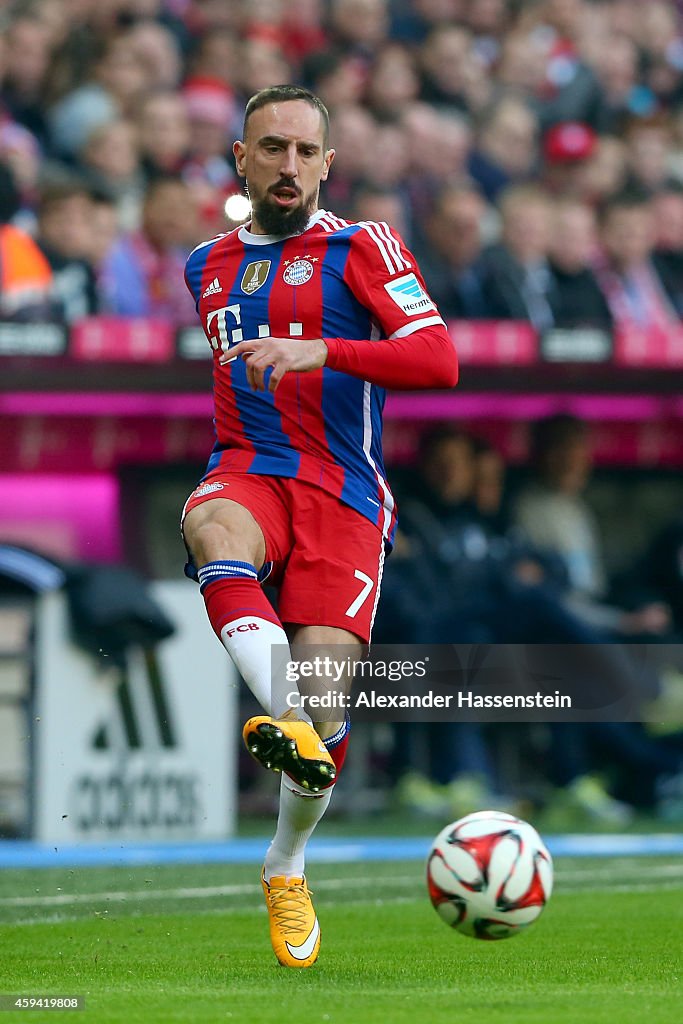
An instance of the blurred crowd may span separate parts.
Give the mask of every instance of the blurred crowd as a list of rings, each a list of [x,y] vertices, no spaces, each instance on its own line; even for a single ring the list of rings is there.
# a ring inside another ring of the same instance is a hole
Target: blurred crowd
[[[0,315],[18,319],[62,318],[70,323],[88,313],[161,316],[178,325],[195,322],[193,306],[178,284],[185,256],[194,245],[248,216],[243,202],[225,202],[244,193],[230,154],[248,97],[262,87],[289,81],[311,87],[329,106],[336,163],[321,200],[341,217],[389,221],[412,246],[445,317],[528,319],[535,327],[624,324],[666,329],[683,315],[683,4],[674,0],[450,0],[203,0],[18,0],[3,4],[0,20]]]
[[[521,794],[557,813],[619,826],[629,821],[636,807],[683,819],[683,661],[683,516],[666,525],[616,578],[607,573],[603,548],[603,529],[585,496],[591,473],[591,438],[587,423],[560,413],[531,425],[531,464],[523,481],[509,488],[503,458],[490,444],[448,425],[423,435],[415,476],[409,477],[400,505],[401,517],[395,552],[387,562],[373,640],[382,643],[477,645],[483,656],[491,645],[525,645],[529,678],[547,681],[550,694],[564,680],[572,680],[580,708],[581,695],[630,697],[630,721],[555,722],[515,736],[516,762],[525,746],[531,761],[515,780],[505,742],[511,726],[442,721],[399,726],[391,775],[400,779],[397,794],[402,805],[422,813],[461,815],[486,804],[514,810]],[[679,704],[672,715],[672,693]]]

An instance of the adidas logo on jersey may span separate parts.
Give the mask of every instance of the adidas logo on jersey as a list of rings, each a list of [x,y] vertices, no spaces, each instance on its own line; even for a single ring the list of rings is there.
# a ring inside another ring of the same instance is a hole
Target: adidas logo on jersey
[[[206,289],[203,293],[202,298],[205,298],[218,293],[222,290],[220,283],[217,276]]]

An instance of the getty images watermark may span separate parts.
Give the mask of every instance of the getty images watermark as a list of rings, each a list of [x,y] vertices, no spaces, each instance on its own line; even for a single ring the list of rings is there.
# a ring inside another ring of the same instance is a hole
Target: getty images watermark
[[[333,686],[324,688],[323,692],[305,692],[309,687],[290,690],[287,696],[287,705],[291,708],[301,708],[310,712],[322,709],[423,709],[572,708],[572,697],[557,690],[552,695],[538,691],[534,694],[504,694],[476,693],[470,690],[461,690],[456,693],[435,692],[431,687],[422,692],[400,693],[363,687],[350,694],[339,687],[348,679],[357,684],[362,680],[393,683],[425,680],[428,675],[429,654],[422,660],[401,660],[340,659],[329,655],[315,655],[312,659],[290,660],[286,666],[286,682],[298,684],[303,681],[316,680],[324,683],[332,682]]]
[[[664,650],[683,661],[680,646],[599,644],[581,645],[515,645],[453,644],[428,646],[406,645],[376,645],[362,657],[356,648],[346,646],[274,648],[272,669],[280,690],[284,684],[288,708],[305,710],[315,721],[336,721],[349,711],[355,720],[382,721],[613,721],[642,720],[644,706],[656,697]]]

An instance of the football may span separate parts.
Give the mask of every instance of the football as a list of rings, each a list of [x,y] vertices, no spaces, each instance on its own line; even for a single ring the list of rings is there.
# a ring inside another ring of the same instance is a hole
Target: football
[[[443,921],[461,934],[485,940],[499,940],[515,935],[538,918],[552,892],[553,878],[552,858],[537,831],[527,822],[506,813],[495,811],[480,811],[466,816],[446,826],[434,840],[427,860],[427,883],[432,904]]]

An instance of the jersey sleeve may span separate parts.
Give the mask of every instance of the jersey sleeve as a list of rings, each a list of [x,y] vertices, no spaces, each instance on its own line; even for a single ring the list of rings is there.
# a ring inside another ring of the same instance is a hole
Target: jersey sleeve
[[[204,261],[199,255],[202,249],[198,248],[191,252],[186,262],[184,276],[185,283],[195,303],[195,308],[198,312],[198,304],[200,296],[200,285]]]
[[[415,259],[399,237],[387,224],[365,222],[353,236],[344,276],[345,282],[359,302],[370,312],[377,329],[377,339],[357,340],[325,337],[328,353],[326,366],[384,387],[405,390],[454,387],[458,379],[458,366],[455,348],[445,324],[427,290]]]
[[[202,289],[201,284],[208,255],[211,248],[221,239],[225,237],[225,233],[221,233],[213,238],[199,244],[190,254],[186,262],[184,276],[185,283],[195,303],[195,307],[197,311]]]
[[[385,223],[365,222],[354,235],[345,271],[345,281],[360,303],[370,310],[383,335],[389,338],[405,337],[427,327],[440,325],[445,328],[445,324],[428,292],[414,257],[404,244],[400,236]]]

